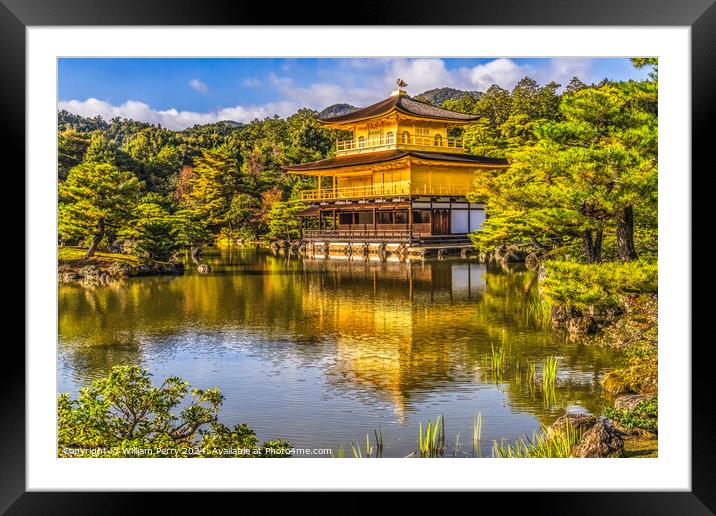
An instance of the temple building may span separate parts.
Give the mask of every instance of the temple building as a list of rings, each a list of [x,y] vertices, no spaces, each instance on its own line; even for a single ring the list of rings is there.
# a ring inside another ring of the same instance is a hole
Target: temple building
[[[398,79],[398,88],[389,98],[347,114],[318,120],[325,127],[346,131],[352,137],[336,143],[336,157],[284,167],[291,173],[317,177],[316,188],[301,192],[301,199],[309,207],[304,213],[304,241],[310,243],[352,242],[398,244],[409,246],[468,243],[467,234],[480,228],[485,218],[483,205],[469,203],[465,196],[472,187],[475,173],[508,166],[506,160],[472,155],[465,152],[462,138],[453,137],[454,130],[476,120],[477,116],[447,110],[413,99],[401,88],[407,85]]]

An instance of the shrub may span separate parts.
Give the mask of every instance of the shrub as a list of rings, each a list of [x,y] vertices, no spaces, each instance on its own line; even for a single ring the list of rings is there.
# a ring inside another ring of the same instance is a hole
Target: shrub
[[[629,429],[638,428],[650,431],[656,433],[658,430],[658,398],[654,397],[643,401],[630,411],[609,407],[605,410],[604,415],[609,418],[617,422],[622,426]]]
[[[564,261],[547,262],[547,274],[543,284],[545,297],[553,304],[567,308],[584,309],[590,308],[605,309],[619,307],[623,294],[638,293],[656,293],[658,286],[658,268],[656,263],[648,263],[640,260],[631,262],[616,262],[592,264],[586,264]]]
[[[148,371],[137,366],[117,366],[104,378],[93,381],[90,386],[81,388],[79,398],[72,400],[68,394],[61,394],[58,399],[58,456],[63,457],[214,457],[220,456],[237,457],[267,456],[268,449],[287,448],[289,444],[282,441],[273,441],[257,447],[258,440],[253,430],[245,424],[236,425],[232,430],[218,421],[218,410],[224,398],[217,388],[189,390],[188,383],[177,377],[169,377],[159,386],[153,386]],[[250,450],[238,455],[234,450]],[[192,399],[184,400],[190,392]]]

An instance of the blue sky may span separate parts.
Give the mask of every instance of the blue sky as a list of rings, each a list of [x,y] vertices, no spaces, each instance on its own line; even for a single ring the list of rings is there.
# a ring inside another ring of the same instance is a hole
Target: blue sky
[[[104,119],[120,116],[162,125],[172,129],[183,129],[194,124],[228,120],[243,122],[276,114],[287,117],[302,106],[318,110],[335,103],[344,102],[360,107],[388,97],[398,76],[408,82],[408,94],[417,94],[429,89],[446,86],[468,90],[484,90],[494,83],[509,89],[524,76],[530,76],[542,84],[553,80],[565,86],[575,74],[586,83],[597,82],[606,77],[613,80],[639,79],[647,77],[648,70],[635,70],[628,59],[610,58],[449,59],[427,58],[333,58],[277,59],[219,58],[62,58],[58,64],[58,107],[86,116],[101,115]]]

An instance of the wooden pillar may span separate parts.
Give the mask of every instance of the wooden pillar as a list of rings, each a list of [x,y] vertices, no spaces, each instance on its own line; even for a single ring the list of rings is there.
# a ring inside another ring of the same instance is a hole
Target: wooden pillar
[[[335,200],[336,196],[336,176],[335,173],[332,177],[332,189],[333,197]]]
[[[373,215],[373,229],[376,230],[377,228],[377,213],[375,205],[372,209]]]
[[[317,183],[318,189],[317,187],[318,198],[320,201],[321,197],[321,181],[322,177],[319,172],[319,174],[317,177]]]
[[[412,240],[413,230],[413,220],[412,205],[410,202],[408,205],[408,218],[409,240],[413,241]]]
[[[334,206],[333,213],[333,228],[334,230],[338,229],[337,222],[337,213],[335,208]]]

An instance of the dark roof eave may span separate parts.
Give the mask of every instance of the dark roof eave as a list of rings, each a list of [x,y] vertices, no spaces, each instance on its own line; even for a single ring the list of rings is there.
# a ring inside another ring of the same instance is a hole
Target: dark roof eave
[[[440,161],[450,161],[458,163],[470,163],[478,165],[508,165],[507,160],[503,158],[495,158],[462,154],[435,153],[410,150],[392,150],[375,153],[350,155],[342,157],[337,157],[303,164],[283,166],[284,170],[291,172],[306,172],[348,167],[352,166],[382,163],[399,160],[409,156],[420,159]]]
[[[465,113],[455,112],[416,100],[409,97],[400,95],[383,100],[374,104],[343,115],[322,119],[318,119],[321,123],[337,125],[362,121],[382,116],[390,112],[394,109],[410,116],[414,116],[457,123],[465,123],[478,120],[481,116]],[[409,108],[413,104],[418,107],[420,112]]]

